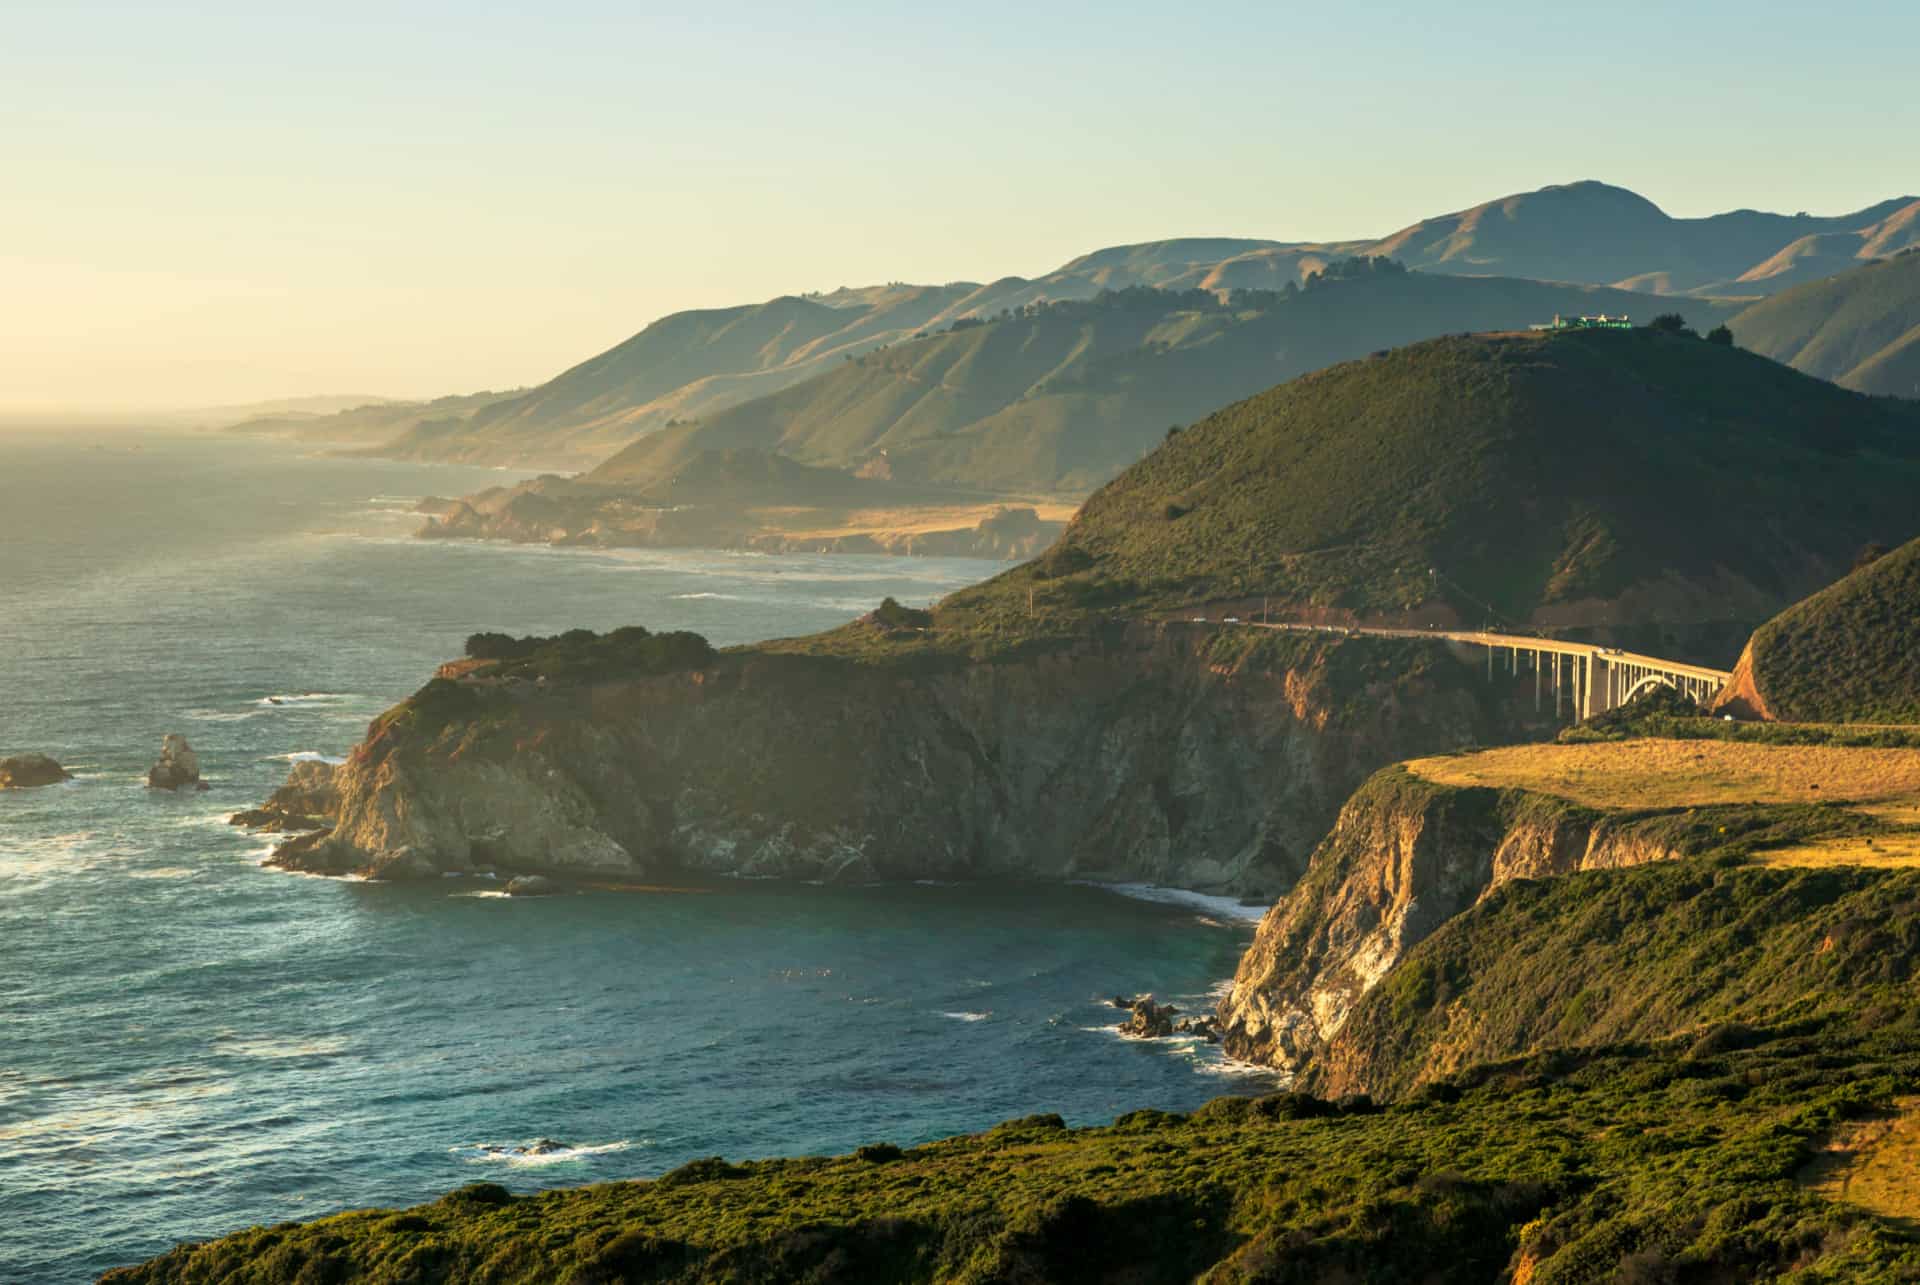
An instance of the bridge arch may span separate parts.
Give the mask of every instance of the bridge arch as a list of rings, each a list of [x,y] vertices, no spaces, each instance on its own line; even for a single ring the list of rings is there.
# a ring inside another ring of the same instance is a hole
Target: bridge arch
[[[1645,693],[1661,687],[1678,692],[1680,688],[1674,680],[1665,674],[1657,673],[1650,673],[1641,678],[1629,688],[1621,698],[1620,704],[1627,704]]]

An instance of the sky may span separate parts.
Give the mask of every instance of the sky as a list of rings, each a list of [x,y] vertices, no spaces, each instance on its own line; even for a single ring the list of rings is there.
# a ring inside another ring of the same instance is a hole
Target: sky
[[[1461,0],[1451,6],[979,2],[954,6],[830,2],[677,6],[580,0],[285,4],[15,0],[0,19],[0,413],[212,405],[307,394],[435,395],[538,383],[669,313],[852,284],[1032,276],[1100,246],[1192,234],[1304,240],[1367,237],[1516,191],[1592,177],[1632,188],[1677,216],[1748,207],[1831,215],[1920,189],[1920,99],[1911,88],[1920,4],[1834,0],[1813,15],[1721,0],[1573,5]]]

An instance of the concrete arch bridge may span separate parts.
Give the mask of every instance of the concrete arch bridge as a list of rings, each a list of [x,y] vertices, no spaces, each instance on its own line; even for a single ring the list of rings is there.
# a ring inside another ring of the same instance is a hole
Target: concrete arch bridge
[[[1556,715],[1581,721],[1612,709],[1655,687],[1670,687],[1705,707],[1732,677],[1729,672],[1596,645],[1527,636],[1476,631],[1408,630],[1279,623],[1246,622],[1249,627],[1312,633],[1330,633],[1412,639],[1440,639],[1486,649],[1489,680],[1502,670],[1516,677],[1530,672],[1534,680],[1536,710],[1544,711],[1546,702],[1551,699]]]

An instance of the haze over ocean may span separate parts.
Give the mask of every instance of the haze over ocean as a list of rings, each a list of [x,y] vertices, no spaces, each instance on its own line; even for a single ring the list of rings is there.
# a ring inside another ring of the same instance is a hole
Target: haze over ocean
[[[1096,1028],[1115,1019],[1101,995],[1148,988],[1187,1005],[1232,972],[1245,931],[1190,908],[1142,903],[1092,889],[823,888],[739,881],[702,893],[506,900],[475,880],[403,888],[306,878],[258,868],[262,842],[223,823],[278,785],[292,756],[345,754],[374,714],[416,687],[476,629],[541,632],[632,623],[699,630],[721,644],[822,629],[893,595],[918,604],[997,569],[967,560],[574,552],[410,540],[412,496],[469,491],[503,478],[495,471],[300,457],[283,444],[217,438],[27,432],[0,437],[0,753],[47,751],[78,774],[68,786],[0,794],[0,1281],[70,1282],[187,1239],[369,1203],[408,1204],[482,1178],[524,1189],[655,1174],[693,1157],[841,1151],[882,1137],[906,1145],[1041,1110],[1090,1124],[1145,1105],[1181,1110],[1246,1083],[1190,1044],[1128,1044]],[[140,778],[170,731],[190,737],[213,789],[176,796],[149,793]],[[569,1144],[551,1157],[488,1153],[545,1138]]]

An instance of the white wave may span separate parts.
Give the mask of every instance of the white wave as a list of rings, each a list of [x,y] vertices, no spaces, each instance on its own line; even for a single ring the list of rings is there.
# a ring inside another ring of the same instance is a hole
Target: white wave
[[[511,895],[503,890],[482,890],[466,891],[449,894],[453,898],[514,899]]]
[[[295,763],[313,761],[331,764],[336,766],[345,764],[348,759],[344,756],[337,756],[311,750],[301,750],[267,756],[271,760]]]
[[[265,708],[310,706],[334,704],[359,698],[355,694],[314,692],[301,693],[276,693],[261,698],[254,703]]]
[[[160,867],[144,870],[128,871],[129,877],[143,879],[173,879],[194,878],[199,876],[204,872],[188,867]]]
[[[1085,880],[1073,882],[1139,900],[1194,908],[1218,919],[1232,921],[1240,925],[1259,922],[1269,908],[1266,904],[1244,905],[1236,898],[1202,893],[1147,883],[1113,883]]]
[[[986,1020],[991,1017],[991,1012],[959,1011],[943,1011],[940,1015],[947,1018],[964,1022],[977,1022]]]
[[[1292,1082],[1292,1075],[1277,1069],[1232,1059],[1216,1052],[1213,1056],[1202,1055],[1195,1058],[1191,1067],[1196,1073],[1245,1080],[1257,1081],[1282,1087]]]
[[[602,1144],[554,1146],[550,1149],[542,1148],[540,1143],[501,1144],[471,1144],[449,1148],[450,1153],[462,1156],[469,1163],[503,1163],[516,1167],[535,1167],[578,1162],[593,1156],[623,1151],[634,1145],[629,1139]]]
[[[742,600],[739,595],[704,591],[702,592],[693,592],[671,595],[676,600],[713,600],[736,601]]]
[[[226,711],[203,709],[192,709],[183,712],[186,718],[197,721],[219,723],[244,721],[258,717],[266,711],[259,709],[240,711]]]

